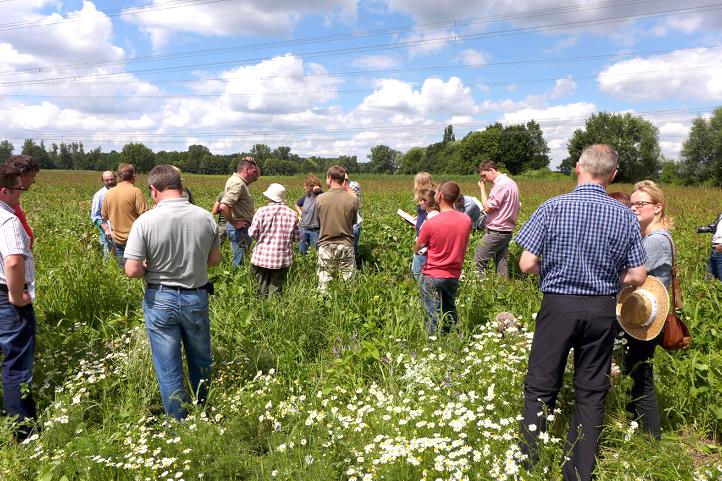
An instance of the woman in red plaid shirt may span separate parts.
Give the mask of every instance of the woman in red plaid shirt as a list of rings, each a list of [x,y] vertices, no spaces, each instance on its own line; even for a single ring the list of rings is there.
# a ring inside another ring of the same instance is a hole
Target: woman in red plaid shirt
[[[282,184],[272,183],[263,194],[269,201],[267,205],[258,209],[254,216],[248,232],[249,236],[256,241],[251,258],[251,263],[254,274],[259,284],[259,292],[264,295],[270,295],[281,292],[293,259],[293,247],[300,237],[300,225],[297,215],[292,209],[285,205],[286,191]]]

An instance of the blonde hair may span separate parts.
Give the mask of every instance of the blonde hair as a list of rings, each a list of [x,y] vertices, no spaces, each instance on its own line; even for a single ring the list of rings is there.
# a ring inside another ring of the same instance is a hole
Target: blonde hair
[[[663,205],[660,213],[655,216],[655,223],[659,224],[665,229],[670,230],[674,228],[674,219],[666,215],[665,210],[666,206],[664,193],[662,191],[657,185],[656,183],[650,180],[644,180],[634,184],[632,192],[640,191],[646,193],[654,203]]]
[[[416,174],[414,181],[414,198],[416,202],[419,202],[421,199],[419,195],[422,190],[428,189],[435,190],[435,185],[433,182],[432,176],[427,172],[423,171]]]

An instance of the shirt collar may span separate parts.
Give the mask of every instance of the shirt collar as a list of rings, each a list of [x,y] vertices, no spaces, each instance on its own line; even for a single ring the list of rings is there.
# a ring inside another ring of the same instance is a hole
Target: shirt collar
[[[606,194],[606,189],[602,185],[595,183],[585,183],[577,186],[574,190],[574,192],[582,191],[595,192],[599,193]]]
[[[499,174],[494,180],[494,185],[495,183],[496,185],[497,181],[502,180],[507,177],[508,177],[507,175],[503,173],[499,173]]]
[[[161,201],[156,204],[156,206],[175,204],[189,203],[187,199],[183,197],[178,197],[180,198],[176,198],[166,199]]]
[[[2,201],[0,201],[0,208],[1,208],[13,214],[15,214],[15,209],[4,202]]]

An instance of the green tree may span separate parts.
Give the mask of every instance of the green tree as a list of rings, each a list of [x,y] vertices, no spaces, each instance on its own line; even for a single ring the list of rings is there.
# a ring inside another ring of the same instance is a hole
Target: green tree
[[[424,163],[426,149],[419,147],[413,147],[403,155],[400,158],[398,172],[402,174],[415,174],[423,170],[421,168]]]
[[[616,180],[620,182],[634,182],[644,179],[657,179],[661,170],[660,153],[658,138],[658,129],[650,122],[632,114],[612,114],[605,112],[592,115],[586,122],[585,128],[576,130],[568,144],[568,148],[571,164],[575,165],[584,149],[593,144],[601,143],[611,145],[619,155],[619,165]]]
[[[273,158],[267,158],[264,163],[264,175],[294,175],[298,173],[299,163],[289,160]]]
[[[503,128],[501,124],[498,123],[488,126],[484,131],[477,131],[469,133],[461,142],[459,150],[459,159],[457,163],[447,166],[447,172],[458,174],[470,174],[474,173],[478,165],[484,160],[492,160],[500,164],[502,144]]]
[[[155,156],[151,149],[150,149],[141,143],[130,143],[123,146],[121,153],[122,162],[133,164],[137,172],[149,172],[155,165]]]
[[[377,173],[394,173],[396,170],[398,165],[398,161],[397,157],[400,153],[386,145],[378,145],[371,148],[370,154],[368,156],[369,162],[367,166],[368,172]]]
[[[531,120],[526,125],[527,134],[529,135],[531,151],[529,160],[524,170],[535,170],[548,167],[550,162],[549,153],[550,153],[550,149],[543,136],[543,133],[539,124],[533,120]]]
[[[15,147],[7,140],[3,140],[0,144],[0,164],[6,161],[12,153]]]
[[[681,150],[679,172],[685,184],[696,184],[707,182],[716,185],[722,185],[722,107],[717,107],[709,121],[699,117],[693,121],[688,137]]]
[[[42,140],[39,146],[31,139],[25,139],[22,150],[22,154],[32,156],[38,163],[40,169],[50,169],[54,167],[50,162],[48,153]]]
[[[445,128],[442,142],[445,144],[445,143],[455,141],[455,136],[452,125],[449,125]]]

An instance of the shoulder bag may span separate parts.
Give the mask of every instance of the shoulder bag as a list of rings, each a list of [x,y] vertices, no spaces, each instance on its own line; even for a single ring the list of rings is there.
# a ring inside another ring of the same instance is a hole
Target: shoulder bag
[[[672,287],[671,306],[670,312],[668,313],[663,331],[663,338],[661,344],[665,350],[675,350],[688,348],[691,342],[691,335],[687,327],[684,323],[678,316],[676,310],[678,308],[682,308],[681,294],[678,280],[676,274],[676,266],[674,248],[672,241],[669,237],[665,236],[669,240],[672,256],[672,264],[671,283]]]

